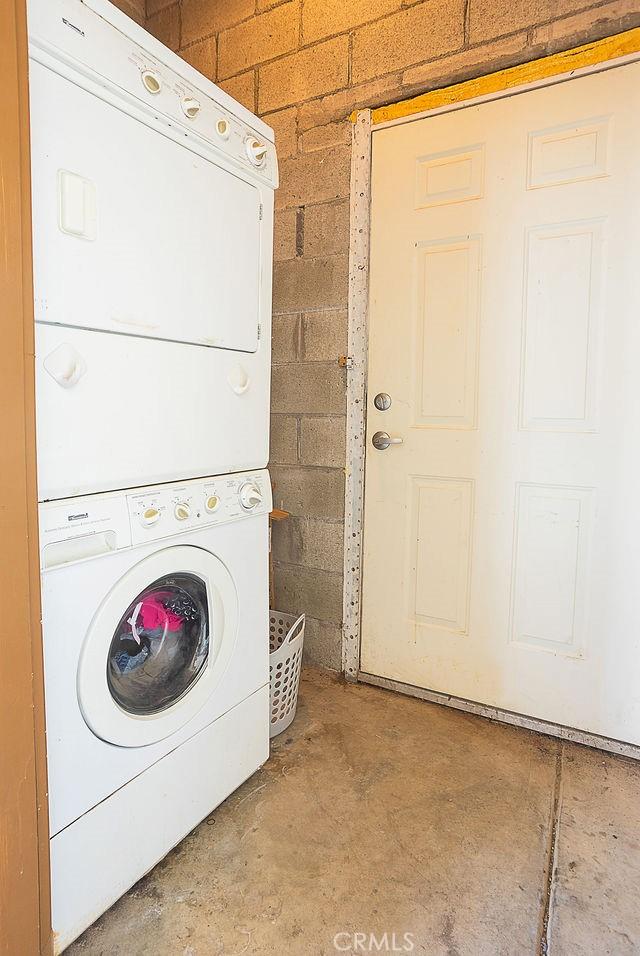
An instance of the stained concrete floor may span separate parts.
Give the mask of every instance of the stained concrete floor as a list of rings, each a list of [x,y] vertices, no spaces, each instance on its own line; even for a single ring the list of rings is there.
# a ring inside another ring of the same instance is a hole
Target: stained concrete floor
[[[305,671],[297,718],[290,730],[274,741],[270,760],[68,950],[70,956],[237,956],[241,954],[320,954],[409,951],[437,956],[519,956],[548,953],[552,956],[620,956],[640,953],[640,764],[363,685],[346,685],[324,672]]]

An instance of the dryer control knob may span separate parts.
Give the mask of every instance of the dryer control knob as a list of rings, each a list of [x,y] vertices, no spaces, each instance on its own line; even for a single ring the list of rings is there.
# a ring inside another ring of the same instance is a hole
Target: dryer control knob
[[[216,126],[216,131],[219,136],[224,139],[228,139],[230,132],[230,125],[227,119],[222,118],[217,121]]]
[[[241,506],[246,510],[251,510],[261,504],[263,500],[262,492],[258,485],[252,481],[247,481],[239,488],[239,498]]]
[[[150,507],[145,510],[140,517],[141,524],[145,527],[151,527],[160,519],[160,513],[158,509],[153,507]]]
[[[141,76],[142,83],[147,91],[153,95],[157,95],[162,90],[162,82],[158,73],[153,70],[146,69],[142,71]]]
[[[215,512],[218,508],[220,503],[220,498],[216,495],[211,495],[207,497],[205,504],[206,511],[209,513]]]
[[[268,146],[254,137],[248,137],[245,142],[245,147],[247,155],[251,163],[258,167],[264,164],[268,151]]]
[[[200,111],[201,105],[199,101],[191,97],[184,97],[181,101],[181,107],[186,117],[190,119],[195,119]]]
[[[185,520],[189,518],[191,514],[190,508],[188,504],[184,502],[180,502],[175,505],[174,513],[177,520],[181,521]]]

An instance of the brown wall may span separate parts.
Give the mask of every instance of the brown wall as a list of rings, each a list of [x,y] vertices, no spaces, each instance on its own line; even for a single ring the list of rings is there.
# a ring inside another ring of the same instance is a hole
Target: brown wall
[[[275,128],[282,181],[277,196],[274,290],[272,467],[276,501],[295,515],[275,528],[276,594],[279,609],[308,612],[307,657],[331,667],[340,667],[340,626],[342,607],[342,539],[345,408],[345,379],[336,359],[346,352],[350,112],[354,107],[376,105],[534,58],[640,24],[639,0],[421,0],[159,0],[147,0],[147,29],[251,109],[260,113]]]
[[[146,18],[146,4],[145,0],[112,0],[112,2],[124,12],[138,23],[143,24]]]
[[[26,13],[24,0],[4,0],[0,7],[0,298],[2,317],[2,348],[0,352],[0,406],[2,410],[0,540],[0,578],[4,600],[0,633],[0,955],[5,956],[34,956],[51,952],[43,683],[40,621],[35,454],[33,303],[31,267],[30,183]]]

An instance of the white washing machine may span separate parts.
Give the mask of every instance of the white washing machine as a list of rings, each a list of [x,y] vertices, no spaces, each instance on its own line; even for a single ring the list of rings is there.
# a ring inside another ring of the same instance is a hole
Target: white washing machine
[[[268,758],[268,592],[267,541],[271,491],[266,470],[117,493],[99,494],[40,505],[43,619],[50,815],[53,927],[58,952],[62,950]]]
[[[263,467],[268,460],[273,204],[278,172],[272,130],[104,0],[29,0],[30,81],[37,402],[39,498],[43,500]]]

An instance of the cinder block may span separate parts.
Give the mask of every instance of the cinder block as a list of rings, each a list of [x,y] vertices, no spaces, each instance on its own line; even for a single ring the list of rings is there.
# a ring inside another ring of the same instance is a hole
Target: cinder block
[[[614,0],[614,1],[549,23],[534,30],[531,39],[532,46],[544,45],[546,51],[551,53],[585,42],[591,42],[621,31],[631,29],[640,25],[640,7],[637,0]]]
[[[451,52],[461,47],[464,42],[464,12],[465,0],[426,0],[420,4],[363,27],[356,31],[353,40],[352,63],[352,80],[354,84]]]
[[[262,66],[259,72],[259,109],[261,113],[266,112],[303,101],[347,85],[348,77],[349,40],[346,35],[325,42]]]
[[[285,209],[277,210],[274,223],[274,261],[280,261],[297,257],[297,250],[298,221],[303,212],[295,207]]]
[[[264,61],[281,55],[295,49],[298,40],[299,20],[299,0],[292,0],[263,14],[256,16],[220,33],[218,40],[219,70],[219,77],[228,77]],[[273,104],[272,109],[285,104]]]
[[[400,88],[401,74],[397,72],[372,81],[347,88],[338,92],[322,96],[300,105],[298,113],[298,131],[302,133],[311,128],[320,126],[349,117],[352,110],[363,107],[375,107],[392,101]]]
[[[146,11],[144,0],[117,0],[115,5],[132,19],[140,25],[145,26],[147,16],[157,12],[164,6],[168,6],[176,0],[164,0],[163,4],[156,4],[152,10]]]
[[[237,101],[255,113],[255,70],[250,71],[240,74],[226,80],[218,81],[218,85]]]
[[[301,138],[301,147],[304,152],[310,152],[320,149],[324,149],[339,145],[351,144],[352,136],[352,124],[348,119],[343,121],[327,124],[323,126],[313,128],[304,133]]]
[[[299,313],[292,314],[274,314],[272,321],[272,364],[276,365],[297,362],[300,358],[301,322]]]
[[[349,201],[341,201],[336,203],[305,206],[304,239],[304,255],[311,258],[339,254],[348,254],[349,248],[349,236],[350,214]]]
[[[273,488],[274,506],[288,511],[296,517],[315,518],[325,519],[329,521],[341,521],[344,513],[344,470],[297,466],[286,466],[274,465],[271,470]]]
[[[146,9],[146,17],[151,17],[151,16],[175,2],[175,0],[146,0],[146,6],[144,0],[135,0],[136,5],[143,13]],[[122,8],[123,8],[122,0],[119,0],[117,5]]]
[[[422,91],[425,86],[438,87],[464,80],[523,62],[532,52],[528,46],[528,37],[526,31],[512,36],[508,37],[417,66],[404,72],[402,82],[404,87]]]
[[[302,319],[301,352],[301,360],[306,361],[337,362],[340,356],[347,353],[348,318],[346,309],[334,310],[313,311],[305,314]]]
[[[344,256],[334,256],[326,258],[310,259],[299,258],[276,262],[274,266],[273,312],[289,312],[327,308],[344,308],[347,302],[348,292],[348,258]]]
[[[283,415],[271,415],[270,442],[270,455],[269,460],[271,464],[295,464],[297,460],[297,450],[298,446],[297,433],[298,422],[295,417]]]
[[[469,29],[469,38],[472,43],[493,39],[502,35],[522,30],[526,28],[577,11],[585,6],[585,0],[530,0],[470,0]]]
[[[300,364],[274,365],[272,369],[272,409],[275,413],[340,415],[344,414],[346,401],[345,382],[345,371],[336,364],[310,363]]]
[[[400,9],[403,3],[399,0],[342,0],[305,0],[302,19],[303,39],[304,43],[311,43],[323,38],[345,32],[352,28],[377,19]]]
[[[280,563],[297,565],[321,570],[338,571],[342,569],[343,557],[343,527],[341,523],[292,516],[284,521],[273,522],[272,543],[274,559]]]
[[[342,619],[342,575],[338,573],[310,570],[302,567],[277,565],[275,576],[275,596],[277,609],[291,614],[308,613],[311,617],[336,624],[340,624]]]
[[[224,2],[212,2],[212,0],[182,0],[181,4],[182,18],[182,43],[186,45],[204,37],[210,36],[235,24],[253,15],[255,10],[255,0],[224,0]]]
[[[323,667],[338,672],[342,672],[342,627],[336,624],[307,617],[305,624],[305,635],[303,649],[303,662],[312,666]]]
[[[273,128],[278,158],[281,161],[295,154],[298,148],[297,139],[297,108],[293,107],[270,113],[263,116],[264,121]]]
[[[301,422],[300,445],[300,460],[302,464],[330,467],[346,468],[345,436],[346,422],[345,417],[302,417]]]
[[[207,78],[213,81],[216,75],[216,42],[215,37],[210,37],[197,42],[186,48],[180,50],[180,56]]]
[[[276,207],[298,206],[319,203],[349,197],[351,150],[349,146],[339,146],[333,148],[295,156],[283,161],[280,168],[280,187],[275,196]]]
[[[152,16],[147,18],[145,26],[148,31],[165,45],[174,51],[178,50],[181,41],[180,26],[180,7],[176,4],[165,8]]]

